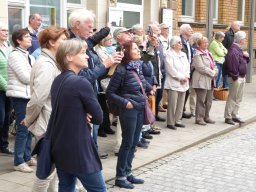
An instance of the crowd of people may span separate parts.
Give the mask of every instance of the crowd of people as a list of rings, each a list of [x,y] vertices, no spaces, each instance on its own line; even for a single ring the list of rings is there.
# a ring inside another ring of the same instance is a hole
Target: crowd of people
[[[132,189],[137,184],[144,184],[144,179],[135,177],[132,173],[132,164],[136,147],[148,148],[153,135],[160,135],[161,128],[157,127],[156,123],[149,124],[144,122],[145,105],[151,97],[151,109],[155,116],[156,121],[166,122],[166,127],[172,130],[187,127],[182,122],[182,118],[195,118],[195,123],[199,125],[215,124],[214,120],[210,118],[210,110],[212,105],[214,88],[222,87],[230,90],[224,114],[226,124],[244,123],[239,116],[239,106],[242,100],[245,78],[249,56],[245,50],[246,40],[246,33],[240,30],[239,22],[233,21],[229,30],[225,33],[218,31],[212,39],[208,39],[201,33],[195,33],[189,24],[181,24],[179,35],[169,36],[169,27],[166,23],[150,22],[145,30],[140,24],[135,24],[132,28],[116,27],[112,34],[110,24],[99,30],[94,29],[95,14],[87,9],[77,9],[72,12],[68,19],[69,29],[52,26],[39,31],[43,16],[37,13],[33,14],[29,17],[29,26],[25,28],[16,30],[12,35],[13,48],[8,42],[8,28],[6,23],[0,22],[0,153],[14,154],[14,170],[26,173],[34,172],[31,166],[37,166],[36,157],[31,156],[33,136],[37,142],[50,128],[52,133],[52,156],[56,168],[47,179],[35,179],[32,191],[74,191],[77,185],[76,178],[78,178],[84,188],[88,191],[102,192],[107,190],[103,179],[101,160],[109,156],[99,148],[97,136],[107,137],[107,134],[116,134],[116,143],[113,147],[113,151],[117,157],[116,176],[115,185],[124,188]],[[8,137],[11,112],[15,113],[16,132],[14,152],[9,148]],[[112,115],[107,100],[117,106],[119,111],[118,115]],[[158,113],[167,111],[166,118],[161,117]],[[116,125],[115,132],[110,126]],[[54,117],[50,116],[53,110],[55,113]],[[190,112],[186,109],[186,105],[190,107]],[[48,126],[54,119],[54,125]],[[111,41],[115,38],[116,44]]]

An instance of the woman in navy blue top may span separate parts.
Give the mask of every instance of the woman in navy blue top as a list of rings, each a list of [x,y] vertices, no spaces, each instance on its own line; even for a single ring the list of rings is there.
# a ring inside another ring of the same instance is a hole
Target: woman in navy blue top
[[[95,146],[91,136],[88,121],[90,121],[95,124],[100,124],[103,118],[103,114],[100,106],[96,98],[91,84],[83,77],[77,75],[82,68],[88,67],[87,61],[89,57],[86,53],[87,43],[75,39],[71,39],[64,42],[60,45],[56,54],[56,60],[59,68],[62,72],[54,81],[51,88],[52,106],[55,106],[58,88],[65,77],[58,99],[58,106],[52,138],[52,153],[54,162],[56,166],[59,180],[59,191],[71,192],[75,191],[76,177],[80,180],[86,190],[90,192],[105,192],[106,188],[101,170],[103,169]],[[91,120],[89,120],[89,116],[92,116]]]
[[[110,81],[106,94],[108,99],[112,100],[115,104],[119,106],[121,110],[119,118],[120,118],[121,127],[122,131],[122,142],[119,151],[116,170],[116,178],[115,185],[120,187],[127,188],[134,188],[134,184],[140,184],[144,183],[144,179],[135,178],[132,174],[132,163],[134,156],[135,148],[138,143],[141,130],[143,124],[144,116],[144,111],[147,100],[144,96],[142,92],[141,87],[135,76],[134,71],[138,75],[142,83],[142,85],[147,92],[151,92],[153,94],[152,86],[146,81],[142,73],[142,61],[139,59],[141,58],[140,51],[137,45],[132,41],[123,44],[124,56],[120,66],[118,66]]]

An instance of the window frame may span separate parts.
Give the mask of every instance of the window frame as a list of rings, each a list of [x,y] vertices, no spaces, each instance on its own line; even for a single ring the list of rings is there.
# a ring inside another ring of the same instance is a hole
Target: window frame
[[[218,23],[218,14],[219,2],[218,4],[219,0],[215,0],[215,4],[212,6],[214,6],[216,10],[215,15],[216,15],[214,18],[214,11],[213,14],[213,23],[216,23],[214,24]]]
[[[242,10],[242,20],[239,20],[238,17],[238,9],[241,7],[238,7],[237,12],[237,20],[241,26],[242,25],[244,24],[245,12],[245,0],[241,0],[242,2],[242,8],[241,6]],[[238,4],[238,1],[237,2]]]
[[[192,1],[193,6],[192,7],[192,15],[191,16],[189,15],[182,15],[182,9],[181,12],[181,21],[184,22],[194,22],[195,20],[195,0],[191,0],[189,1],[191,2]],[[182,4],[182,1],[181,2]]]

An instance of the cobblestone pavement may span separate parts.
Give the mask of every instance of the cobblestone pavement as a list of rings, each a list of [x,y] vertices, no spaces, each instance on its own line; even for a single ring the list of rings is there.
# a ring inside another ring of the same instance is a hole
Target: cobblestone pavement
[[[144,192],[256,192],[256,121],[240,129],[214,139],[208,141],[186,150],[169,156],[154,162],[139,169],[134,172],[134,175],[145,179],[145,184],[141,185],[136,185],[133,190],[128,190],[119,188],[113,186],[114,181],[110,181],[107,183],[109,192],[123,191]]]

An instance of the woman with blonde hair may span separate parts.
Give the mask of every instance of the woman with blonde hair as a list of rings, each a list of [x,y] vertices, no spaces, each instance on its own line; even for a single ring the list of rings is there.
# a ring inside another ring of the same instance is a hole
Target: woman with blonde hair
[[[198,40],[198,47],[195,54],[193,58],[192,67],[193,72],[194,70],[192,77],[192,88],[194,88],[197,96],[196,100],[195,123],[201,125],[205,125],[208,123],[212,124],[216,123],[214,121],[210,119],[209,113],[211,108],[213,97],[213,91],[215,80],[216,74],[217,76],[218,71],[211,54],[208,50],[208,40],[206,37],[202,37],[202,38]]]
[[[42,51],[41,55],[39,56],[31,70],[31,77],[30,81],[31,95],[30,101],[28,102],[26,110],[26,115],[23,124],[26,125],[36,138],[38,139],[45,134],[52,110],[50,92],[51,84],[55,78],[60,72],[56,65],[56,60],[55,58],[56,52],[60,44],[69,37],[68,31],[64,28],[50,27],[40,32],[39,37],[39,41]],[[56,172],[55,172],[46,179],[42,180],[36,178],[34,184],[32,191],[37,192],[42,192],[47,191],[48,188],[51,191],[57,191],[55,185],[55,181],[54,177]]]
[[[54,124],[49,126],[48,130],[51,134],[52,144],[52,156],[56,167],[59,180],[59,191],[74,191],[77,177],[87,191],[107,192],[102,172],[102,166],[96,146],[91,136],[89,122],[99,125],[102,122],[103,114],[91,84],[87,79],[78,75],[81,69],[88,68],[88,61],[89,57],[86,53],[87,45],[85,41],[80,41],[76,39],[64,41],[59,47],[56,54],[56,59],[58,66],[62,73],[54,79],[51,89],[51,100],[53,108],[52,111],[55,112],[55,118],[50,120],[50,122],[54,121]],[[88,115],[86,115],[90,114],[91,120]]]

